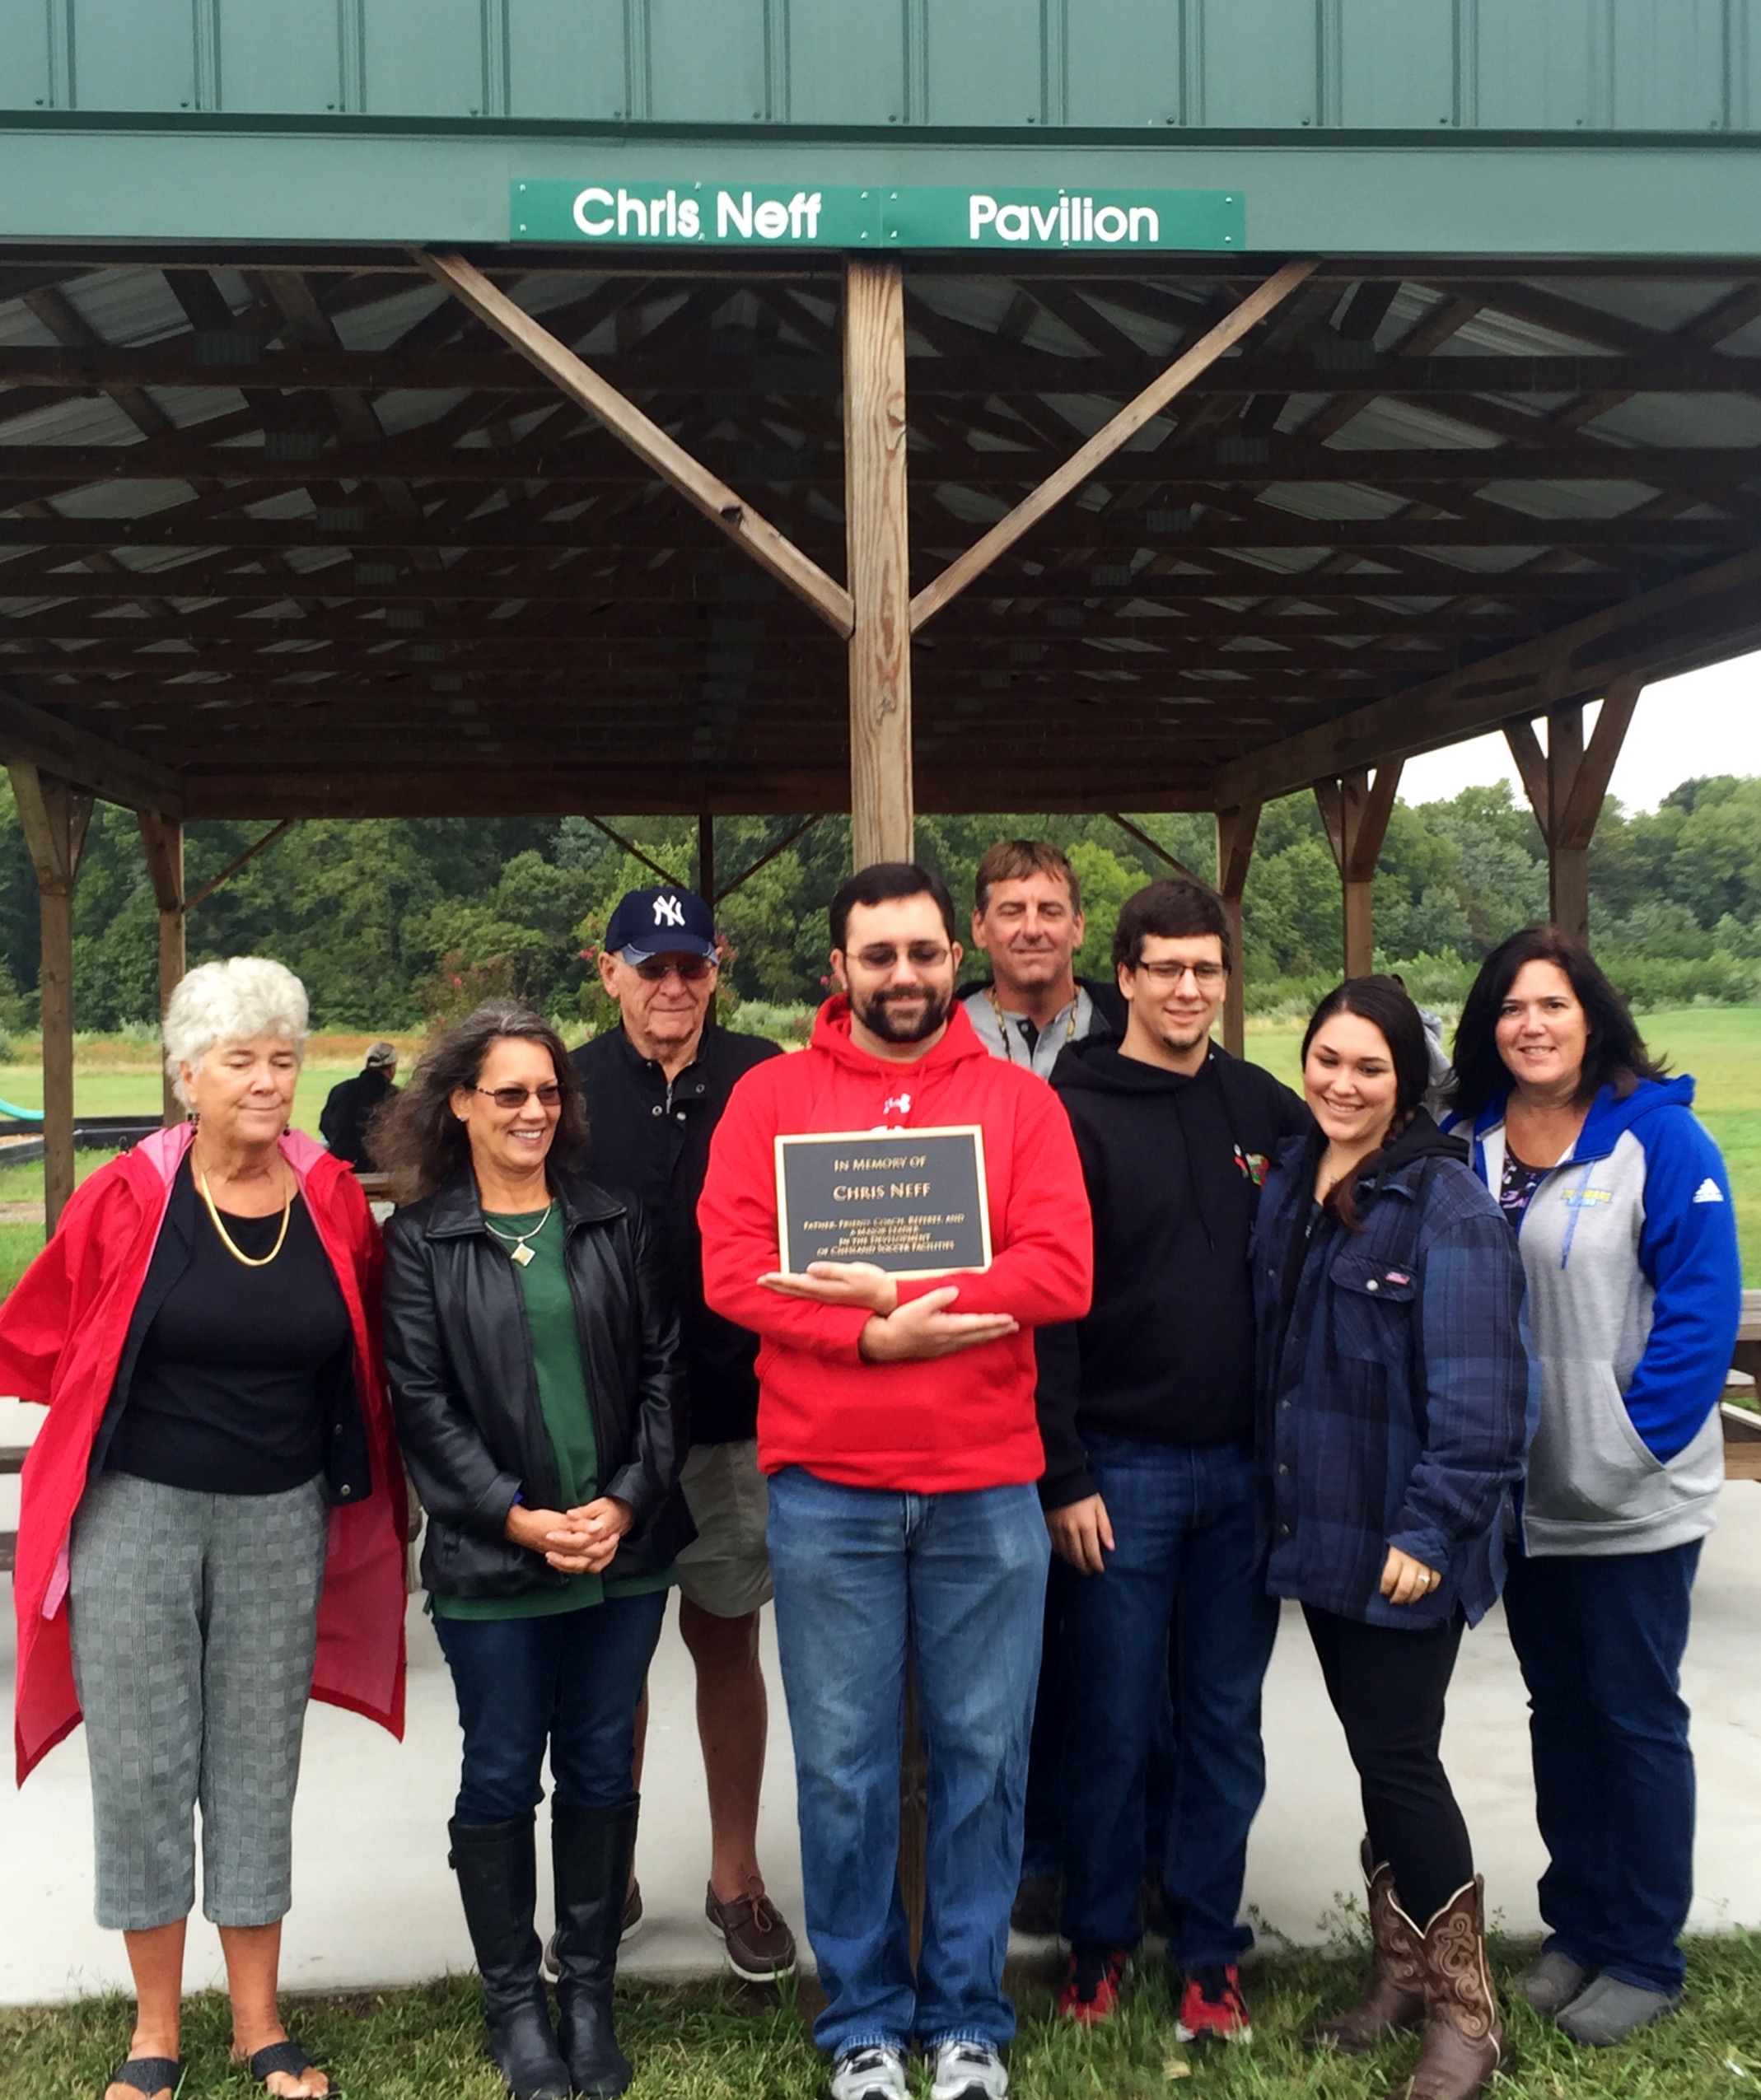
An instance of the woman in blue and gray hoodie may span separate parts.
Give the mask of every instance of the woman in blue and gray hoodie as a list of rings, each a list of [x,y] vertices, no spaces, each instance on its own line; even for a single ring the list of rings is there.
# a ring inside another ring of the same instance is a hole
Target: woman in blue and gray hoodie
[[[1521,1986],[1530,2001],[1581,2043],[1609,2045],[1674,2007],[1684,1974],[1679,1939],[1690,1904],[1695,1780],[1679,1677],[1701,1542],[1712,1527],[1724,1461],[1718,1408],[1739,1323],[1740,1274],[1730,1189],[1718,1148],[1692,1113],[1693,1080],[1664,1076],[1609,982],[1581,945],[1548,926],[1514,934],[1488,957],[1464,1006],[1455,1044],[1457,1119],[1472,1126],[1474,1166],[1520,1236],[1544,1398],[1505,1595],[1507,1622],[1530,1695],[1538,1821],[1550,1859],[1539,1894],[1550,1937]]]

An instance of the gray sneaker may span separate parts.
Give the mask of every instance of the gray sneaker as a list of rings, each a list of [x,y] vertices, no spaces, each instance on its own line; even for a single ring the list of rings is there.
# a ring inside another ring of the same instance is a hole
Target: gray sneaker
[[[1559,1949],[1548,1949],[1539,1955],[1520,1979],[1518,1990],[1533,2008],[1543,2015],[1553,2016],[1576,1998],[1592,1979],[1593,1972]]]
[[[1002,2100],[1008,2088],[1008,2073],[997,2051],[988,2044],[970,2040],[951,2040],[937,2045],[933,2051],[933,2074],[930,2100]]]
[[[904,2056],[899,2050],[889,2045],[867,2045],[849,2051],[835,2060],[829,2083],[829,2100],[909,2100]]]
[[[1572,2040],[1587,2046],[1611,2047],[1676,2008],[1679,1995],[1653,1990],[1616,1980],[1605,1973],[1600,1975],[1556,2016],[1555,2024]]]

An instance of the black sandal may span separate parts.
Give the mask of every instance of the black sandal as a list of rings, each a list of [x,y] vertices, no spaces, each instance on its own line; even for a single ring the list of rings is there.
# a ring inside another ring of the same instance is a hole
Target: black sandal
[[[149,2097],[169,2088],[175,2098],[180,2088],[185,2073],[181,2060],[156,2057],[125,2059],[110,2074],[110,2084],[123,2085]]]
[[[247,2067],[253,2079],[264,2085],[270,2076],[278,2073],[297,2079],[316,2067],[301,2046],[290,2037],[279,2042],[266,2046],[250,2056]],[[330,2080],[326,2100],[340,2094],[340,2087]]]

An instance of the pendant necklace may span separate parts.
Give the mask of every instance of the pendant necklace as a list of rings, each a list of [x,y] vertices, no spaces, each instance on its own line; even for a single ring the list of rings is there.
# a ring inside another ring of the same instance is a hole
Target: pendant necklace
[[[555,1200],[554,1197],[536,1225],[523,1234],[510,1236],[501,1232],[485,1214],[483,1223],[493,1236],[509,1249],[509,1259],[523,1269],[535,1258],[526,1243],[538,1235],[543,1230],[554,1208]]]
[[[1014,1040],[1008,1024],[1010,1018],[1002,1007],[993,986],[987,987],[987,995],[997,1018],[1000,1034],[1004,1046],[1006,1062],[1015,1063]],[[1081,997],[1080,988],[1077,997],[1070,1006],[1063,1041],[1067,1045],[1075,1040],[1077,1015]],[[1030,1049],[1027,1054],[1027,1064],[1031,1067],[1033,1053]]]
[[[293,1187],[291,1182],[283,1207],[280,1229],[272,1248],[264,1257],[253,1258],[242,1252],[231,1237],[213,1200],[205,1172],[197,1166],[194,1177],[215,1230],[227,1250],[242,1265],[256,1269],[273,1264],[281,1251],[288,1230],[293,1198]]]

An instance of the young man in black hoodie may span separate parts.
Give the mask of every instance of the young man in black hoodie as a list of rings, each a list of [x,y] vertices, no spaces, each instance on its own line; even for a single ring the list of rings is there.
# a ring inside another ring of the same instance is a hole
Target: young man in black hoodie
[[[1210,1041],[1235,959],[1221,901],[1197,881],[1156,881],[1126,902],[1115,929],[1113,958],[1128,1016],[1123,1041],[1080,1043],[1065,1051],[1052,1076],[1074,1127],[1094,1216],[1096,1282],[1088,1318],[1039,1336],[1039,1408],[1047,1464],[1040,1495],[1055,1550],[1077,1574],[1064,1583],[1066,1878],[1062,1928],[1072,1947],[1060,2006],[1066,2016],[1091,2024],[1110,2015],[1137,1937],[1145,1780],[1173,1631],[1179,1776],[1161,1872],[1170,1924],[1168,1958],[1184,1977],[1180,2037],[1247,2040],[1251,2032],[1236,1966],[1253,1934],[1237,1922],[1249,1830],[1264,1790],[1259,1692],[1278,1626],[1256,1546],[1253,1427],[1254,1332],[1247,1249],[1259,1183],[1279,1141],[1306,1127],[1307,1109],[1291,1090]]]

